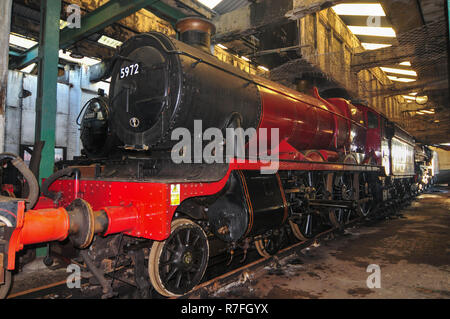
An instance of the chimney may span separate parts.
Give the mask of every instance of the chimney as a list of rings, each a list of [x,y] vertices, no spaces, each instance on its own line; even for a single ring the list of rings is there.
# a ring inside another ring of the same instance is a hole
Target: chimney
[[[175,28],[179,32],[180,36],[180,40],[190,45],[205,51],[211,54],[211,48],[210,50],[211,40],[211,36],[215,34],[216,29],[213,23],[207,19],[200,17],[188,17],[180,20],[176,23]]]

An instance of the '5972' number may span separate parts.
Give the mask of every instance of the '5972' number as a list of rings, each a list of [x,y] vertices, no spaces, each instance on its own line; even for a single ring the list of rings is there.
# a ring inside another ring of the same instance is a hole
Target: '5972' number
[[[139,64],[137,63],[121,68],[120,71],[120,79],[126,78],[126,77],[134,75],[139,74]]]

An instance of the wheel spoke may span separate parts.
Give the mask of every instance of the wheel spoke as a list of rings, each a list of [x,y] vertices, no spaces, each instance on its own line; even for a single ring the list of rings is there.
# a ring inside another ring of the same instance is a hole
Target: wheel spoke
[[[273,240],[271,240],[269,239],[267,244],[266,246],[268,250],[273,250],[274,246],[274,244]]]
[[[189,243],[189,238],[191,229],[190,231],[189,227],[186,232],[186,245],[190,244]]]
[[[190,284],[191,282],[191,276],[189,271],[186,272],[187,279],[187,283]]]
[[[308,186],[311,187],[313,186],[312,174],[310,171],[308,174]]]
[[[176,251],[172,248],[167,245],[165,248],[165,249],[171,253],[172,253],[172,255],[176,254]]]
[[[176,238],[179,244],[179,246],[183,246],[183,244],[181,240],[179,232],[176,234]]]
[[[181,281],[182,277],[182,273],[180,272],[179,272],[176,279],[176,287],[179,288],[180,286]]]
[[[169,281],[178,270],[178,269],[175,265],[174,267],[167,277],[166,278],[166,279],[164,280]]]
[[[165,266],[172,264],[174,261],[171,259],[167,260],[169,261],[161,262],[160,265]]]
[[[201,236],[197,235],[194,240],[192,244],[193,248],[195,246],[197,242],[200,238],[200,237]]]
[[[339,222],[343,222],[344,220],[343,215],[344,213],[342,209],[340,209],[339,212],[339,217],[338,218]]]
[[[311,225],[311,214],[308,214],[307,217],[306,231],[304,232],[308,235],[311,234],[311,229],[310,231]]]

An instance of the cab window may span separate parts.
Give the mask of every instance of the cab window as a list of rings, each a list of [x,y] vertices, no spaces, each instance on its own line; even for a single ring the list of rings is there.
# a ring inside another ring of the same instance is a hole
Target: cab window
[[[369,110],[367,114],[368,120],[368,128],[378,128],[378,115],[370,111]]]

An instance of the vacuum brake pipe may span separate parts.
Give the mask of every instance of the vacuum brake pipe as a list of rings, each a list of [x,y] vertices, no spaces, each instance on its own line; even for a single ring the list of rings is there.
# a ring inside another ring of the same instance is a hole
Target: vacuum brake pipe
[[[56,202],[59,200],[62,195],[61,193],[57,193],[49,190],[50,185],[58,179],[64,176],[71,176],[75,174],[75,175],[77,179],[77,173],[79,176],[79,172],[78,168],[77,168],[70,167],[59,170],[47,178],[42,184],[42,192],[44,196],[49,198]]]
[[[31,170],[27,166],[20,157],[14,154],[10,153],[0,153],[0,160],[7,158],[12,158],[11,163],[23,176],[27,182],[29,187],[29,192],[28,196],[25,200],[26,204],[26,209],[33,208],[36,203],[39,197],[39,185],[35,176]]]

